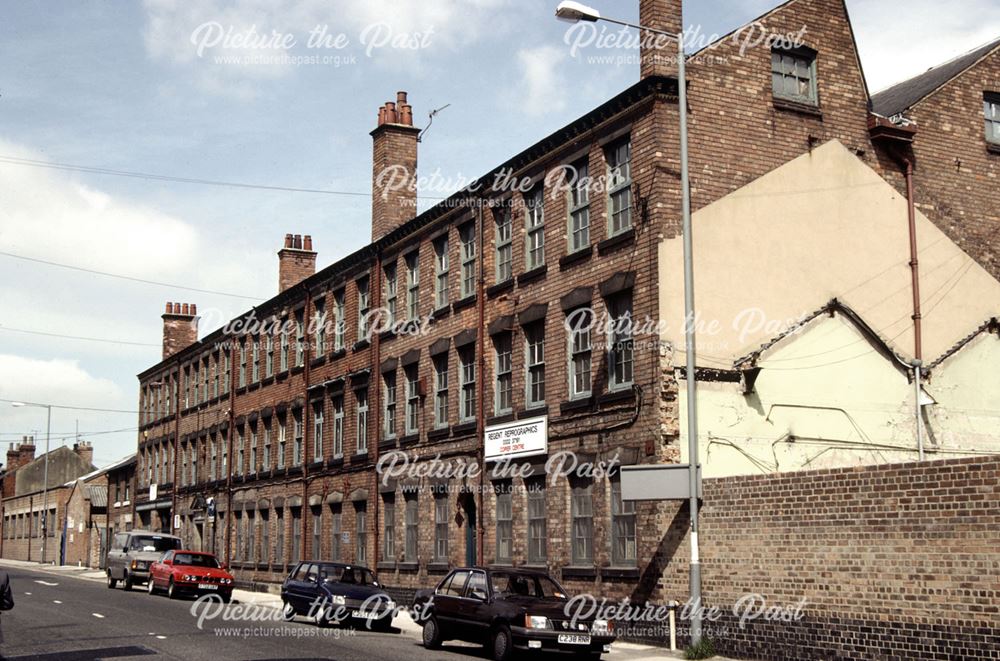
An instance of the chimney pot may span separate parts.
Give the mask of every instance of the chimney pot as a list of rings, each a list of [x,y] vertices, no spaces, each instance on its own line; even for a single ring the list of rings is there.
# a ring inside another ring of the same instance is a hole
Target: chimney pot
[[[197,314],[197,308],[196,304],[192,303],[190,309],[190,313],[193,317]]]
[[[416,196],[413,181],[417,173],[417,131],[413,124],[413,112],[406,91],[397,91],[396,101],[387,101],[379,109],[379,128],[371,132],[373,142],[372,215],[372,241],[376,241],[412,218],[416,208]],[[389,190],[384,181],[384,173],[390,170],[399,170],[407,178],[406,185]]]
[[[315,273],[315,262],[316,256],[312,249],[312,240],[311,235],[305,235],[304,240],[302,235],[296,234],[287,234],[285,248],[277,252],[279,260],[279,291],[284,291],[290,287],[299,283]]]
[[[285,239],[284,246],[286,248],[291,248],[292,246],[292,233],[291,235],[290,233],[285,235]]]
[[[165,313],[168,314],[172,313],[172,305],[169,301],[168,303],[167,301],[165,309]]]
[[[407,93],[404,91],[397,91],[397,105],[401,107],[406,104],[407,100]]]
[[[400,123],[410,126],[414,125],[413,124],[412,117],[412,108],[409,104],[405,104],[401,106]]]
[[[180,314],[181,312],[181,304],[178,302],[174,302],[173,305],[173,313],[176,314]]]
[[[293,248],[298,250],[302,249],[302,240],[301,235],[294,235],[293,244]]]
[[[397,123],[396,108],[396,104],[390,101],[386,103],[386,119],[387,123]]]
[[[189,313],[189,304],[187,303],[183,303],[182,306],[182,310],[181,314],[186,315],[190,314]]]
[[[312,240],[311,235],[305,235],[304,240],[303,249],[307,251],[312,251]]]

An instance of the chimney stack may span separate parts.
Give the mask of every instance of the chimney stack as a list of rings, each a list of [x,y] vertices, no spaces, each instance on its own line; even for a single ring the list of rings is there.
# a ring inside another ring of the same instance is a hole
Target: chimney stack
[[[416,216],[416,192],[415,181],[417,165],[417,140],[420,130],[413,126],[412,106],[407,102],[407,92],[399,91],[395,102],[389,100],[378,109],[378,126],[371,133],[373,141],[372,222],[372,242],[377,240]]]
[[[283,248],[278,251],[279,263],[279,292],[295,285],[314,274],[317,254],[313,249],[311,236],[286,234]]]
[[[650,32],[643,32],[640,48],[640,79],[655,76],[666,76],[675,77],[677,73],[678,48],[676,40]],[[640,25],[676,34],[683,30],[682,9],[682,0],[640,0],[639,17]]]
[[[88,441],[81,441],[73,445],[73,450],[79,457],[85,461],[88,466],[93,466],[93,447]]]
[[[167,302],[165,312],[162,316],[163,322],[163,345],[162,358],[167,358],[197,341],[198,322],[197,313],[197,306],[193,304],[173,302]]]

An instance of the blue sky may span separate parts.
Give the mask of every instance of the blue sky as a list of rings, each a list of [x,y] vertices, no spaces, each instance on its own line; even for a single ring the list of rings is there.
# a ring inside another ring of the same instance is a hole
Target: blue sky
[[[472,179],[638,80],[638,65],[593,64],[570,54],[564,24],[553,19],[555,0],[382,0],[277,2],[55,1],[2,3],[0,10],[0,156],[193,178],[362,193],[370,192],[371,141],[378,105],[407,89],[417,125],[426,125],[428,111],[448,104],[420,146],[420,173]],[[370,205],[366,196],[308,194],[186,184],[0,163],[0,251],[166,283],[266,299],[277,291],[276,252],[285,233],[313,234],[321,268],[368,242]],[[82,273],[0,255],[0,398],[132,411],[137,399],[135,374],[159,360],[163,304],[167,299],[199,303],[205,333],[254,303],[253,299],[199,293]],[[1000,7],[990,0],[964,0],[951,4],[914,0],[903,13],[878,0],[848,0],[864,65],[873,91],[1000,35]],[[191,35],[205,23],[291,36],[299,43],[287,55],[340,57],[340,62],[288,64],[220,63],[214,57],[253,54],[244,49],[207,48],[200,56]],[[778,4],[770,0],[701,0],[687,3],[685,22],[708,34],[729,31]],[[58,410],[52,416],[55,445],[79,423],[82,434],[136,427],[135,414]],[[0,442],[45,428],[44,410],[14,409],[0,401]],[[99,466],[134,449],[135,431],[90,435]],[[306,49],[304,45],[317,25],[348,41],[342,49]],[[593,1],[605,15],[636,20],[638,1]],[[147,346],[46,337],[14,329],[134,342]]]

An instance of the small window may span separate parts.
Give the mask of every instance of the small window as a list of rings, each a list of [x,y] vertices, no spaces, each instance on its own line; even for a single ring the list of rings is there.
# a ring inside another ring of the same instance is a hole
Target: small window
[[[449,247],[447,235],[437,241],[434,246],[435,252],[435,305],[437,309],[445,308],[449,303]]]
[[[609,313],[612,321],[608,339],[609,389],[616,390],[631,387],[633,382],[632,296],[630,291],[615,296],[608,301]]]
[[[337,562],[341,561],[341,543],[343,538],[342,525],[342,506],[338,504],[331,505],[331,560]]]
[[[407,316],[408,320],[416,320],[419,316],[419,253],[415,251],[406,256],[405,260],[407,268]]]
[[[357,422],[356,429],[357,433],[356,444],[356,453],[361,454],[368,452],[368,434],[367,430],[368,422],[368,395],[367,388],[357,389],[355,394],[357,403]]]
[[[571,553],[573,564],[588,564],[593,562],[593,507],[592,482],[581,482],[571,486]]]
[[[773,93],[775,97],[811,105],[818,105],[818,100],[816,78],[816,52],[804,48],[794,49],[772,48],[772,77]]]
[[[545,377],[544,322],[538,322],[525,327],[526,359],[526,404],[527,408],[545,405]]]
[[[418,535],[419,515],[418,502],[416,494],[411,494],[406,497],[405,504],[405,534],[404,561],[412,563],[417,562],[418,555]]]
[[[333,441],[332,456],[335,458],[343,457],[344,437],[344,408],[342,395],[332,398],[333,419],[334,423],[333,430]]]
[[[387,321],[390,326],[395,324],[397,316],[398,298],[398,291],[397,270],[395,262],[384,266],[386,311]]]
[[[529,271],[545,265],[544,238],[544,188],[540,185],[525,196],[525,226],[526,234],[525,269]]]
[[[406,384],[406,408],[405,431],[406,435],[416,434],[418,431],[418,420],[420,403],[419,398],[419,386],[418,369],[414,364],[405,368]]]
[[[993,93],[989,92],[984,94],[985,137],[988,142],[995,145],[1000,145],[1000,93]]]
[[[459,368],[460,384],[460,407],[459,415],[462,422],[474,421],[476,417],[476,370],[474,345],[470,345],[459,350],[460,364]]]
[[[582,309],[572,312],[567,319],[567,325],[569,332],[570,372],[569,376],[570,398],[577,399],[589,397],[591,393],[591,336],[592,316],[589,309]]]
[[[339,351],[345,348],[346,320],[345,298],[344,290],[334,293],[335,322],[334,331],[334,350]]]
[[[511,486],[507,485],[500,485],[496,495],[496,563],[511,563],[513,554],[513,519]]]
[[[434,357],[433,361],[435,370],[435,391],[434,424],[435,428],[447,427],[448,423],[448,354],[445,353]]]
[[[476,293],[476,227],[472,222],[459,229],[461,245],[461,295],[463,299],[471,296]]]
[[[590,223],[589,212],[589,172],[587,160],[583,160],[572,167],[572,178],[569,188],[569,252],[573,253],[587,248],[590,244],[589,227]]]
[[[614,236],[625,232],[632,228],[632,212],[631,147],[630,138],[616,143],[608,149],[606,153],[608,172],[608,236]]]
[[[612,546],[612,561],[614,565],[623,566],[635,566],[637,561],[636,548],[636,523],[635,502],[622,500],[621,479],[616,479],[611,482]]]
[[[444,563],[448,563],[448,535],[449,513],[447,493],[440,493],[435,496],[434,502],[435,506],[435,545],[434,558],[435,562]]]
[[[396,432],[396,394],[397,390],[396,383],[396,371],[392,370],[383,375],[384,384],[383,407],[383,439],[391,439],[395,438]]]
[[[496,283],[502,283],[512,279],[512,220],[509,206],[503,205],[495,208],[494,213],[496,228]]]
[[[369,340],[369,283],[367,277],[357,281],[358,310],[357,339],[358,342]]]
[[[383,506],[383,558],[388,561],[395,561],[395,497],[391,494],[385,494]]]
[[[494,336],[495,362],[495,377],[494,408],[496,416],[511,412],[513,407],[512,396],[512,336],[510,332],[505,332]]]
[[[528,563],[544,563],[547,559],[547,521],[545,483],[544,479],[531,481],[527,488],[528,522],[527,536],[528,548]]]

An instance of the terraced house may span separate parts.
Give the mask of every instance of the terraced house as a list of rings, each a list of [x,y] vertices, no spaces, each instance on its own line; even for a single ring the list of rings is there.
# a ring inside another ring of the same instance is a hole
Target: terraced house
[[[427,586],[457,564],[545,566],[573,590],[654,600],[683,597],[686,569],[661,542],[676,513],[676,505],[622,501],[619,476],[601,465],[680,461],[682,346],[677,78],[671,57],[644,44],[640,81],[487,173],[480,181],[419,215],[413,189],[391,185],[385,172],[415,174],[418,142],[406,93],[380,107],[373,131],[372,243],[318,271],[311,238],[287,233],[278,254],[279,293],[231,323],[198,339],[195,304],[166,304],[162,361],[139,374],[141,411],[135,506],[137,525],[181,533],[191,546],[222,554],[243,581],[277,582],[301,558],[344,560],[377,568],[384,583],[402,587]],[[693,57],[688,74],[698,309],[706,324],[698,332],[706,470],[722,474],[884,461],[885,442],[870,430],[889,428],[901,456],[916,458],[912,357],[925,359],[924,380],[948,383],[951,419],[998,395],[968,388],[999,359],[995,317],[1000,310],[1000,285],[995,278],[997,160],[995,118],[981,114],[998,90],[995,46],[938,85],[954,88],[953,103],[913,122],[874,113],[842,0],[791,0],[758,19],[774,35],[804,34],[802,44],[769,41],[746,49],[735,32]],[[961,216],[941,204],[923,213],[938,185],[937,167],[973,191]],[[680,0],[640,0],[641,23],[676,33],[681,28]],[[934,438],[931,450],[975,453],[995,439],[977,420],[967,423],[977,437]],[[859,384],[875,383],[887,411],[853,416]],[[440,462],[465,469],[425,473],[383,470],[400,451],[416,466]],[[732,321],[752,307],[768,320],[743,333]],[[514,474],[489,469],[509,457],[525,458],[529,467]],[[932,286],[918,294],[913,244]],[[969,155],[958,168],[938,155],[959,145]],[[759,463],[762,440],[789,460]],[[962,251],[964,237],[987,243],[973,258]],[[842,429],[825,417],[830,408],[856,425]],[[963,367],[945,371],[968,347],[977,352]],[[806,436],[836,449],[804,452]],[[553,463],[571,456],[580,470],[558,470]],[[952,131],[948,141],[924,140],[925,132]],[[940,413],[922,410],[926,433]],[[837,355],[847,343],[865,359]]]

